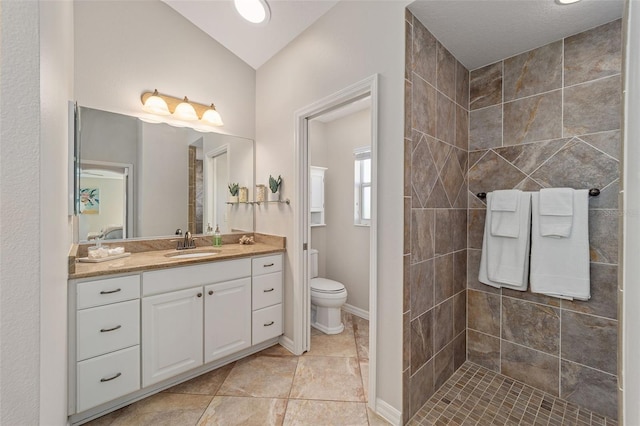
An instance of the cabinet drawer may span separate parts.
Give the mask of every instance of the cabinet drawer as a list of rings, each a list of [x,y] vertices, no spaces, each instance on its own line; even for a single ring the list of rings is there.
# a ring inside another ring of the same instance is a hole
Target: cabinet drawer
[[[276,305],[261,309],[253,312],[252,323],[252,344],[254,345],[282,334],[282,304]]]
[[[277,304],[282,303],[282,272],[277,272],[275,273],[261,275],[253,278],[252,295],[252,309],[255,310]]]
[[[139,345],[77,363],[77,411],[80,412],[140,389],[140,366]]]
[[[125,276],[86,282],[78,283],[76,288],[77,294],[77,309],[83,309],[98,306],[134,299],[140,297],[140,275],[132,275],[130,276]]]
[[[276,254],[276,255],[254,258],[252,260],[252,275],[255,276],[281,271],[282,269],[282,254]]]
[[[100,355],[139,344],[140,328],[140,304],[138,299],[124,302],[77,311],[77,360],[80,361]]]
[[[251,266],[250,259],[238,259],[236,260],[214,262],[200,265],[181,267],[143,273],[143,296],[155,295],[169,292],[179,290],[247,277],[251,275]]]

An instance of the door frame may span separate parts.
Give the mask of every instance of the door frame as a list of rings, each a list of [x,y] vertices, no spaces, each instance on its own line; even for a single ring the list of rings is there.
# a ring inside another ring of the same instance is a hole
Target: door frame
[[[230,144],[225,144],[204,153],[203,172],[204,177],[203,182],[203,188],[204,194],[211,194],[212,196],[207,198],[205,195],[207,201],[203,203],[203,222],[209,221],[214,227],[216,222],[216,208],[215,208],[218,197],[216,181],[216,170],[214,164],[215,159],[220,156],[226,154],[227,156],[227,174],[229,173],[231,161],[230,158]],[[205,228],[203,223],[203,230]]]
[[[372,195],[372,204],[370,232],[369,295],[369,407],[375,411],[377,396],[376,388],[377,322],[377,214],[378,182],[377,178],[378,138],[378,75],[375,74],[317,101],[295,112],[295,179],[294,191],[300,203],[294,209],[294,237],[292,243],[294,268],[293,302],[293,347],[295,354],[301,354],[310,349],[310,322],[309,255],[308,246],[310,239],[309,214],[309,159],[308,120],[357,100],[370,96],[371,120]]]

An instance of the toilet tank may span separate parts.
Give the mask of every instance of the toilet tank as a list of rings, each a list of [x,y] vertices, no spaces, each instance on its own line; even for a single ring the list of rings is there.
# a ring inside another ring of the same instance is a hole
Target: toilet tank
[[[310,262],[309,266],[310,268],[311,278],[315,278],[318,277],[318,250],[314,249],[310,249]]]

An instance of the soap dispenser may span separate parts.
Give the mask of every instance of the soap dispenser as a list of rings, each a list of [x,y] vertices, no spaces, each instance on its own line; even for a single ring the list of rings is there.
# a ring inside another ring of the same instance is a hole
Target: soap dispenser
[[[214,246],[219,247],[222,245],[222,239],[218,224],[216,227],[214,234],[213,243]]]

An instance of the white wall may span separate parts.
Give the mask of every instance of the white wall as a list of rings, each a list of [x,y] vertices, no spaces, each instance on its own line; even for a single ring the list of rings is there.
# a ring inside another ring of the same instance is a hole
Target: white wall
[[[320,250],[321,276],[344,283],[348,293],[347,303],[365,311],[369,312],[369,241],[370,227],[354,226],[354,149],[371,145],[371,111],[367,109],[321,125],[324,129],[322,136],[310,134],[310,161],[315,164],[314,152],[319,151],[324,146],[326,160],[322,166],[329,167],[325,174],[325,215],[326,227],[312,228],[311,246]]]
[[[255,70],[208,36],[168,6],[158,0],[138,1],[98,1],[74,1],[75,24],[75,94],[79,104],[84,106],[131,115],[138,115],[142,112],[140,97],[143,92],[157,89],[162,93],[178,97],[188,96],[192,101],[205,104],[215,103],[225,123],[220,132],[254,139],[255,131]]]
[[[624,391],[621,400],[623,404],[622,418],[625,424],[630,425],[640,424],[640,350],[640,339],[638,339],[638,331],[640,324],[640,265],[637,260],[640,249],[640,122],[638,118],[640,114],[640,2],[636,0],[628,1],[628,13],[626,23],[626,55],[625,82],[626,88],[624,112],[624,173],[623,180],[624,196],[623,235],[622,288],[619,294],[622,304],[622,351],[623,357],[621,378]]]
[[[124,225],[124,201],[125,185],[123,179],[92,177],[81,178],[81,188],[99,188],[99,214],[84,214],[79,216],[79,230],[80,240],[86,240],[89,232],[99,233],[104,228],[111,225]]]
[[[283,175],[283,198],[291,198],[292,207],[260,209],[256,218],[258,231],[286,236],[289,245],[293,236],[293,208],[301,201],[293,198],[294,160],[294,112],[365,78],[375,73],[379,73],[379,182],[378,289],[378,350],[377,381],[378,397],[400,412],[402,405],[402,306],[403,188],[404,17],[406,1],[360,1],[356,2],[340,2],[313,25],[257,71],[257,115],[256,135],[257,176]],[[292,338],[293,253],[289,250],[285,257],[285,334]]]

